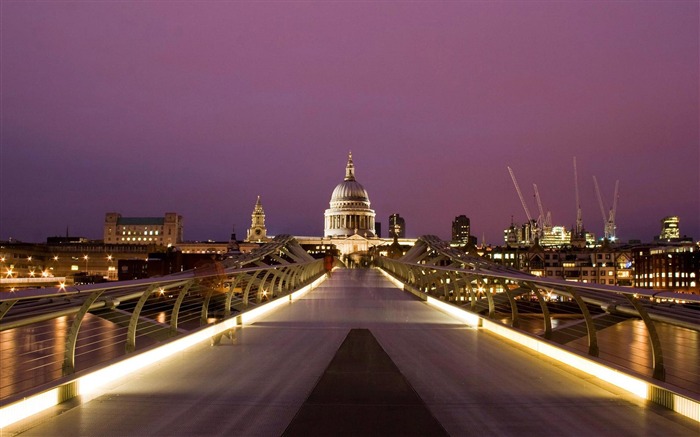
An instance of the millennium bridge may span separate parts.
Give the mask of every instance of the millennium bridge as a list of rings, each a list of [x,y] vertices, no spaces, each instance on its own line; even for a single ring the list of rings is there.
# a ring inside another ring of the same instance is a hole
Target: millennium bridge
[[[158,278],[61,288],[26,290],[0,295],[0,434],[30,436],[73,435],[530,435],[700,435],[700,298],[696,296],[539,278],[462,253],[434,236],[422,236],[402,258],[374,257],[370,269],[348,269],[337,260],[315,260],[290,236],[280,236],[253,252],[189,271]]]

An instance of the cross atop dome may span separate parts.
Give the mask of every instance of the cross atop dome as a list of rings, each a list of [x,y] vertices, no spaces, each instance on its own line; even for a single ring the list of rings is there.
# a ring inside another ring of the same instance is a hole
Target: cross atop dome
[[[347,181],[354,181],[355,179],[354,170],[354,166],[352,158],[352,152],[350,151],[348,155],[348,161],[346,167],[346,174],[344,180]]]

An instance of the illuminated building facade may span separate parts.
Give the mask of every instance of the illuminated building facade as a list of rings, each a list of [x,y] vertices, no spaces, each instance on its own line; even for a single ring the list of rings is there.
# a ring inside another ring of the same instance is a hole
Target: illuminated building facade
[[[596,242],[594,234],[584,230],[581,235],[577,238],[573,235],[572,231],[568,230],[563,226],[551,226],[544,229],[539,232],[537,222],[533,220],[520,226],[514,223],[508,228],[504,230],[504,241],[508,247],[526,247],[534,245],[536,240],[541,247],[563,247],[572,246],[581,248],[594,246]]]
[[[333,191],[329,207],[325,212],[324,237],[348,237],[356,235],[366,238],[375,238],[375,212],[370,207],[370,202],[367,192],[361,184],[356,181],[353,161],[351,152],[348,156],[344,181],[338,184]]]
[[[670,216],[662,219],[661,221],[662,227],[661,232],[657,239],[660,240],[670,241],[679,239],[680,237],[679,216]]]
[[[80,238],[73,242],[57,243],[53,238],[46,244],[0,242],[0,291],[26,288],[55,286],[61,282],[69,285],[79,281],[87,276],[96,277],[97,279],[116,280],[118,274],[117,269],[118,261],[124,259],[138,259],[145,260],[153,247],[145,245],[109,244]]]
[[[166,213],[164,217],[122,217],[120,213],[111,212],[106,214],[104,225],[103,238],[105,244],[148,245],[173,246],[183,241],[183,217],[174,212]]]
[[[262,206],[260,196],[257,196],[257,200],[251,215],[251,226],[248,230],[246,241],[249,242],[255,242],[260,243],[268,241],[267,232],[265,224],[265,213]]]
[[[691,242],[668,246],[651,246],[638,248],[634,251],[635,283],[637,287],[700,294],[700,246]]]
[[[579,249],[569,248],[565,249],[545,248],[539,245],[526,248],[514,247],[490,247],[480,251],[481,255],[494,262],[514,268],[537,276],[586,283],[625,286],[634,286],[634,266],[631,249],[606,246],[594,249]]]
[[[389,218],[389,231],[388,229],[389,238],[395,238],[393,237],[401,238],[405,238],[405,219],[398,214],[392,214]]]
[[[464,215],[459,215],[453,220],[452,225],[452,237],[451,241],[453,244],[464,245],[468,243],[471,235],[470,228],[470,219]]]

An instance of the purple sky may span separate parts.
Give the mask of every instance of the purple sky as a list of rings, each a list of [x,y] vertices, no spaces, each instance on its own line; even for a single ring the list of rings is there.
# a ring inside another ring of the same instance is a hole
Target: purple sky
[[[461,213],[471,218],[472,234],[498,245],[509,222],[526,220],[506,167],[512,166],[533,214],[537,212],[531,183],[537,183],[545,209],[552,212],[554,224],[573,225],[576,217],[572,159],[577,156],[584,226],[601,236],[603,223],[591,177],[597,175],[608,209],[611,205],[615,180],[619,179],[618,238],[649,241],[659,232],[661,217],[679,215],[682,233],[700,239],[699,42],[699,7],[697,1],[517,2],[263,2],[1,2],[1,63],[0,240],[44,241],[46,237],[65,233],[101,239],[105,211],[115,211],[127,216],[160,216],[172,210],[185,216],[185,239],[227,239],[233,224],[243,238],[257,195],[261,194],[270,234],[320,235],[331,192],[342,179],[348,150],[353,152],[358,181],[365,186],[386,234],[388,215],[399,212],[406,220],[408,237],[431,233],[449,239],[451,220]]]

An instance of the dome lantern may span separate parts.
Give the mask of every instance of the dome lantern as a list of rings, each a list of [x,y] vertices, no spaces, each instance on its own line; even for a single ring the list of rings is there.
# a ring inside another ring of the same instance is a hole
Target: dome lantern
[[[354,165],[352,159],[352,152],[349,152],[348,157],[348,161],[346,166],[346,170],[345,181],[353,181],[355,180],[354,169]]]

